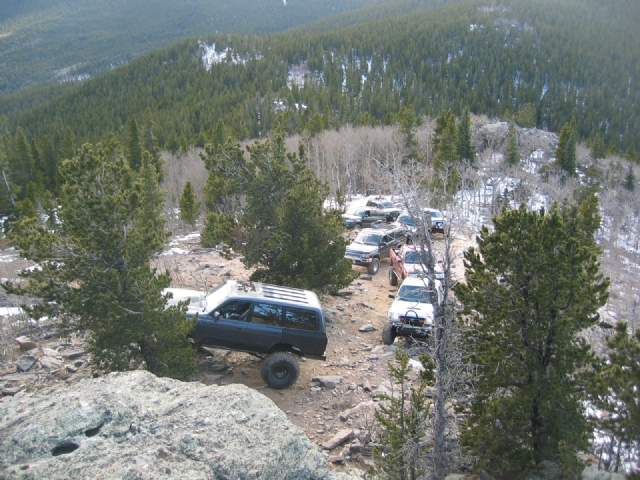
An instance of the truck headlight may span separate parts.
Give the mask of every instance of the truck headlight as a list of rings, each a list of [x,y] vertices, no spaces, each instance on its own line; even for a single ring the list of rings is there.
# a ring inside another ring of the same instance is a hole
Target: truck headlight
[[[391,321],[398,321],[399,319],[399,314],[397,313],[389,313],[388,316],[388,320]]]

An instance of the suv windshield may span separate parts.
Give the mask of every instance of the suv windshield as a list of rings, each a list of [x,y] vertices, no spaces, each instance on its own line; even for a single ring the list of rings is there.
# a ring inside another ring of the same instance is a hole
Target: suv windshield
[[[415,227],[416,225],[414,220],[411,216],[407,215],[401,215],[395,220],[399,223],[405,224],[409,226]]]
[[[411,302],[425,303],[429,304],[433,303],[431,297],[431,293],[422,286],[415,286],[403,285],[399,290],[397,295],[397,299],[399,300]]]
[[[429,210],[428,212],[431,217],[436,218],[442,218],[442,214],[437,210]]]
[[[376,246],[379,245],[380,238],[380,234],[365,233],[361,233],[355,238],[355,243],[357,243]]]

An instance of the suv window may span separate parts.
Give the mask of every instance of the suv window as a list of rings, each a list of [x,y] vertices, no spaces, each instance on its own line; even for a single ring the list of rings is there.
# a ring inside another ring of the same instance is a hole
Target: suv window
[[[282,307],[280,306],[268,303],[256,303],[254,307],[252,317],[248,320],[252,323],[259,324],[272,325],[276,326],[280,325],[280,321],[282,313]]]
[[[284,327],[306,330],[316,331],[318,326],[318,321],[316,313],[312,311],[291,308],[286,309]]]
[[[251,302],[245,301],[233,301],[225,304],[218,310],[221,316],[226,318],[235,320],[239,320],[243,318],[249,310],[251,306]]]

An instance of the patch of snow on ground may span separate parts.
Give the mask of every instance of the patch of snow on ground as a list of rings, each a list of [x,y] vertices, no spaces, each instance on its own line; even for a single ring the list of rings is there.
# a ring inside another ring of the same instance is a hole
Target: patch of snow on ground
[[[0,307],[0,316],[4,317],[8,317],[22,314],[25,312],[19,307]]]

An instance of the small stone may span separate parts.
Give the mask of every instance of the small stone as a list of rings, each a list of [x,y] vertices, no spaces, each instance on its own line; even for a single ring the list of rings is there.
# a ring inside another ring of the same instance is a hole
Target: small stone
[[[329,462],[335,464],[342,464],[344,463],[344,459],[339,455],[333,455],[329,456]]]
[[[66,368],[67,372],[72,374],[77,372],[77,368],[71,365],[67,365]]]
[[[333,437],[329,440],[323,443],[321,447],[326,450],[332,450],[346,441],[352,438],[354,434],[353,430],[341,430]]]
[[[363,280],[372,281],[373,278],[372,275],[366,274],[361,274],[359,278]]]
[[[20,387],[10,387],[8,388],[3,388],[2,391],[2,395],[7,396],[13,396],[18,393],[21,389]]]
[[[22,351],[28,351],[38,347],[38,345],[30,338],[26,336],[20,336],[15,339],[19,346]]]
[[[36,361],[36,357],[35,357],[31,355],[23,355],[19,360],[16,366],[18,371],[21,372],[25,372],[29,370],[33,365]]]
[[[368,324],[359,328],[359,331],[362,332],[369,332],[377,330],[372,324]]]
[[[311,381],[316,382],[321,386],[328,389],[333,389],[343,381],[341,376],[334,375],[332,376],[324,376],[314,377]]]

